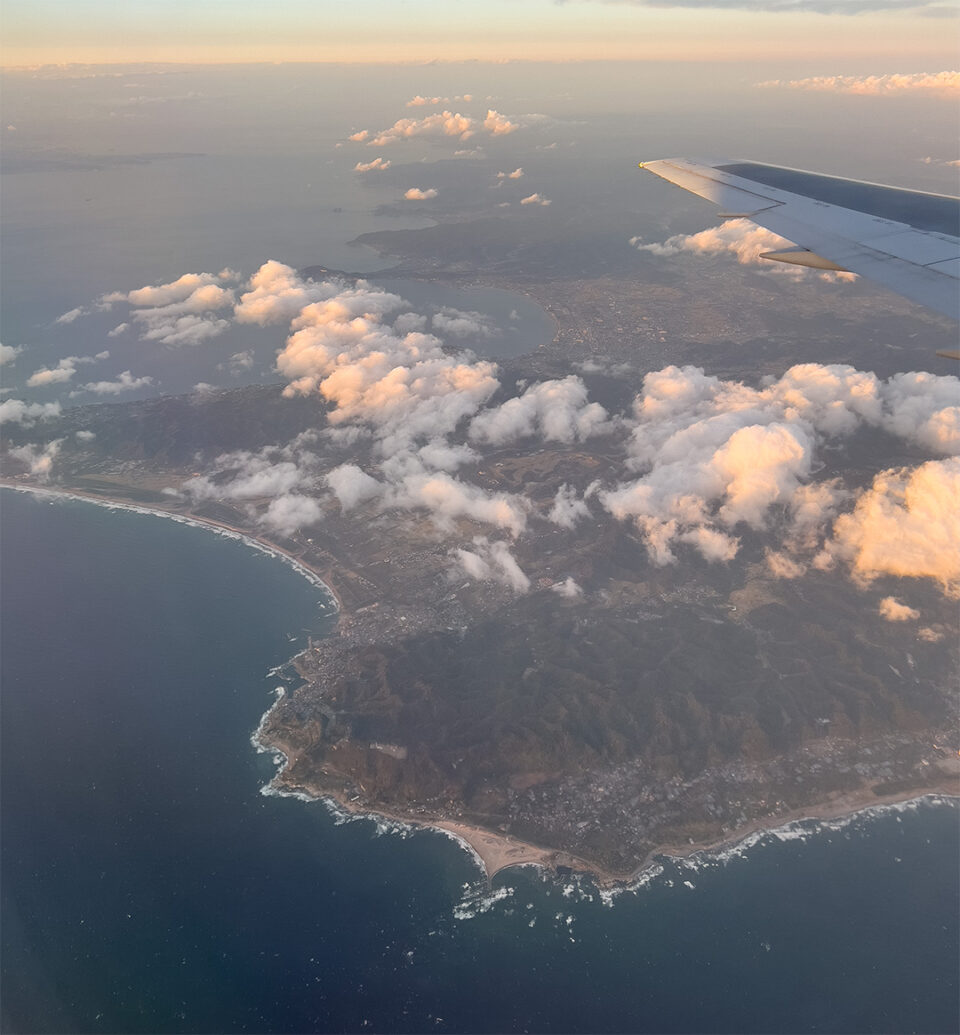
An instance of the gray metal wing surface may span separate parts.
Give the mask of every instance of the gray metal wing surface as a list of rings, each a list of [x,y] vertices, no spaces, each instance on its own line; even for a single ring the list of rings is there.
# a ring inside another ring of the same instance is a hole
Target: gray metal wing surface
[[[774,260],[856,273],[957,320],[960,316],[960,199],[747,161],[667,159],[640,163],[641,167],[723,207],[725,216],[744,217],[801,246],[765,255]]]

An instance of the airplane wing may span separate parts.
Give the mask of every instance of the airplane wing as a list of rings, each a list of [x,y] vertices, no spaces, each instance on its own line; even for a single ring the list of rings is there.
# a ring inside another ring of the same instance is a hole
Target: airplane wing
[[[667,159],[640,163],[640,167],[724,207],[723,217],[745,217],[795,243],[800,247],[763,255],[766,259],[856,273],[957,320],[960,316],[960,199],[746,161]]]

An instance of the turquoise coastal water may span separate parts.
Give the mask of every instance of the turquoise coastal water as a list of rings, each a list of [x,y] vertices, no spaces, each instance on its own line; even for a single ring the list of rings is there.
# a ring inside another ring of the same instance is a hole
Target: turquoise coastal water
[[[266,673],[332,624],[318,589],[276,560],[211,533],[158,518],[0,492],[3,513],[2,890],[3,1027],[11,1031],[908,1031],[954,1031],[958,988],[957,808],[927,803],[822,828],[800,827],[722,860],[666,864],[642,886],[606,904],[588,880],[556,880],[530,869],[505,872],[488,888],[461,847],[434,833],[382,836],[370,820],[340,824],[322,805],[260,794],[273,766],[248,740],[280,681]]]

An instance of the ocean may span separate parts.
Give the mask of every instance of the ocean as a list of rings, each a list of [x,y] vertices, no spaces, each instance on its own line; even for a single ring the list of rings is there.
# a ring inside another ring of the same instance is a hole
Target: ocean
[[[322,804],[261,794],[275,766],[249,740],[282,679],[276,669],[311,636],[328,635],[336,621],[322,592],[287,566],[234,540],[166,519],[2,491],[2,504],[2,998],[3,1030],[13,1032],[591,1031],[680,1032],[943,1032],[956,1030],[958,993],[958,810],[955,803],[926,801],[833,824],[801,824],[721,857],[662,863],[632,889],[611,899],[585,878],[548,875],[533,869],[505,871],[488,886],[463,847],[443,836],[339,819]]]

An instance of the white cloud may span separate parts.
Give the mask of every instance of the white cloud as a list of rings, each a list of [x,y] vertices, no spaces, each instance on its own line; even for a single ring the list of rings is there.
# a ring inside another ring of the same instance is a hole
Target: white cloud
[[[408,509],[426,509],[438,527],[446,531],[453,531],[457,519],[464,518],[497,527],[516,537],[525,530],[528,504],[526,498],[502,493],[489,493],[474,485],[462,481],[445,472],[431,472],[414,466],[410,473],[405,474],[396,481],[385,501],[385,505]]]
[[[137,307],[163,307],[186,300],[199,289],[216,285],[219,277],[208,273],[185,274],[174,281],[159,285],[149,285],[127,292],[114,292],[101,296],[100,305],[107,308],[122,302]]]
[[[548,515],[548,520],[564,528],[573,529],[580,520],[589,516],[589,507],[584,500],[578,498],[574,487],[564,483],[557,491],[552,507]]]
[[[472,578],[478,581],[494,581],[509,586],[517,595],[529,592],[530,580],[517,563],[505,542],[501,541],[490,542],[486,537],[474,537],[473,542],[473,550],[458,548],[453,551],[453,555],[457,560],[461,569]]]
[[[253,368],[255,361],[254,353],[252,349],[235,353],[230,356],[226,363],[226,367],[232,375],[237,376]],[[220,364],[217,369],[222,369],[225,364]]]
[[[233,290],[222,286],[219,281],[237,278],[233,270],[224,270],[219,274],[186,274],[174,281],[159,285],[150,285],[127,292],[114,292],[101,296],[97,307],[110,310],[114,305],[123,303],[134,307],[130,318],[139,325],[140,340],[155,341],[172,346],[197,345],[224,332],[229,327],[229,321],[211,314],[233,306],[235,299]],[[123,323],[109,333],[115,337],[128,329],[129,323]]]
[[[549,199],[544,197],[538,193],[534,193],[521,199],[520,204],[523,205],[529,205],[548,206],[553,202]]]
[[[389,168],[392,164],[390,160],[386,160],[382,157],[378,157],[367,163],[359,162],[354,166],[354,171],[359,172],[380,171],[384,171]]]
[[[55,323],[65,325],[70,324],[80,317],[86,314],[87,310],[82,307],[77,307],[66,312],[56,318]]]
[[[886,470],[876,476],[871,487],[860,496],[852,513],[840,515],[834,523],[834,540],[828,545],[829,552],[849,562],[855,575],[867,582],[883,574],[936,579],[951,596],[960,596],[960,490],[960,459],[928,461],[915,469]]]
[[[408,200],[428,200],[437,197],[438,191],[434,188],[420,189],[422,188],[411,187],[405,191],[404,198]]]
[[[435,96],[429,97],[418,95],[406,102],[406,107],[437,106],[437,105],[463,101],[468,103],[473,100],[473,94],[464,94],[453,97]]]
[[[342,288],[334,297],[305,306],[292,325],[293,332],[277,359],[277,368],[288,381],[285,395],[318,393],[333,407],[326,418],[331,426],[364,422],[373,428],[384,455],[391,455],[417,441],[430,441],[454,431],[460,421],[475,414],[498,387],[495,364],[476,360],[472,353],[448,354],[437,337],[417,331],[401,333],[383,321],[390,313],[407,306],[400,297],[359,281],[353,288]]]
[[[431,321],[433,330],[440,334],[461,339],[470,338],[490,338],[499,336],[499,329],[492,325],[487,318],[477,311],[465,311],[450,307],[444,307],[438,313],[434,314]]]
[[[432,114],[419,119],[409,118],[399,119],[390,127],[372,135],[367,129],[354,134],[348,139],[357,142],[364,142],[369,146],[385,146],[398,141],[417,137],[450,138],[466,141],[479,134],[485,133],[493,137],[508,135],[520,129],[521,125],[532,120],[534,116],[525,116],[519,121],[515,121],[490,108],[482,120],[446,109],[441,112]]]
[[[97,437],[94,432],[87,430],[80,430],[75,433],[75,438],[82,442],[88,442],[93,440]]]
[[[552,591],[567,599],[577,599],[583,595],[583,589],[572,577],[568,577],[561,582],[556,583],[550,587]]]
[[[784,88],[810,91],[885,96],[906,93],[940,94],[951,95],[960,93],[960,71],[944,71],[937,73],[895,73],[865,76],[844,75],[820,76],[794,80],[768,80],[755,85],[764,88]]]
[[[380,132],[367,141],[368,146],[384,146],[402,140],[421,136],[434,137],[452,137],[464,141],[470,139],[480,126],[477,120],[446,109],[442,112],[430,115],[420,119],[404,118],[399,120],[392,126]],[[357,139],[356,135],[350,139]]]
[[[819,442],[826,437],[848,435],[862,425],[875,426],[942,452],[960,451],[954,405],[960,385],[956,378],[927,375],[897,375],[885,382],[848,366],[801,364],[755,389],[738,382],[725,382],[694,367],[669,367],[648,374],[634,406],[635,419],[628,449],[628,465],[642,474],[598,495],[604,507],[619,519],[634,521],[645,539],[652,559],[659,564],[675,562],[674,544],[692,544],[709,560],[728,560],[736,551],[736,541],[729,533],[742,522],[755,529],[766,528],[773,509],[787,525],[784,545],[793,553],[812,550],[845,494],[833,483],[808,485]],[[773,551],[766,560],[772,572],[792,577],[799,560]],[[820,558],[820,567],[830,561],[830,555]]]
[[[37,403],[27,403],[18,399],[8,399],[0,403],[0,423],[9,422],[30,426],[40,420],[53,419],[61,414],[61,406],[59,402],[41,404]]]
[[[69,381],[76,373],[76,367],[75,362],[77,357],[70,357],[60,361],[56,367],[50,368],[40,368],[29,376],[27,383],[28,387],[39,387],[57,383],[63,383]]]
[[[108,332],[108,337],[117,337],[129,330],[130,326],[128,322],[123,322]]]
[[[610,430],[607,412],[600,404],[589,402],[586,386],[579,377],[571,375],[563,379],[538,383],[528,388],[522,395],[481,413],[472,422],[468,433],[474,442],[503,445],[525,437],[538,436],[545,440],[570,444]]]
[[[792,276],[797,278],[812,274],[829,281],[853,281],[857,275],[842,271],[826,271],[761,259],[764,253],[793,248],[793,243],[745,218],[729,219],[718,226],[689,235],[676,235],[661,243],[643,243],[640,237],[632,237],[629,243],[641,251],[664,257],[687,253],[709,255],[734,255],[739,263],[745,265],[757,265],[768,272]]]
[[[524,175],[524,171],[522,167],[518,167],[518,168],[508,173],[501,171],[497,173],[497,178],[502,181],[506,179],[515,180],[522,178]]]
[[[258,516],[258,521],[268,528],[283,535],[290,535],[302,528],[306,528],[319,522],[323,517],[323,509],[319,502],[312,497],[291,493],[279,496],[271,501],[265,512]]]
[[[489,109],[483,123],[483,128],[493,136],[497,136],[511,134],[520,128],[519,124],[510,120],[505,116],[493,109]]]
[[[380,495],[384,489],[384,485],[353,464],[343,464],[327,473],[324,480],[336,495],[343,510],[347,511],[359,504]]]
[[[878,609],[881,616],[890,622],[901,622],[915,620],[921,616],[919,611],[902,603],[891,595],[882,599],[879,604]]]
[[[236,451],[219,455],[207,474],[193,476],[182,484],[181,491],[196,499],[228,499],[246,501],[275,497],[302,495],[303,491],[314,487],[315,479],[313,470],[317,459],[313,454],[292,443],[286,447],[267,447],[256,453]]]
[[[93,382],[82,385],[85,391],[103,395],[113,395],[136,390],[153,385],[155,380],[150,376],[134,377],[128,369],[119,375],[116,380]]]
[[[274,260],[269,260],[263,264],[250,279],[234,310],[235,319],[241,323],[254,323],[262,326],[272,323],[287,323],[309,303],[333,297],[343,286],[328,281],[316,282],[302,279],[293,268]]]
[[[0,366],[11,364],[15,361],[17,356],[23,352],[23,346],[9,346],[0,344]]]
[[[60,450],[63,439],[57,439],[47,443],[44,447],[30,444],[9,448],[9,454],[27,465],[30,474],[36,476],[42,481],[48,481],[51,473],[53,462]]]
[[[960,379],[953,377],[940,377],[924,372],[895,374],[885,385],[883,426],[896,435],[909,439],[940,453],[952,455],[960,454]]]
[[[76,375],[78,365],[90,364],[109,357],[109,353],[100,353],[95,356],[70,356],[62,358],[55,367],[37,369],[27,380],[27,387],[43,387],[48,385],[68,382]]]

